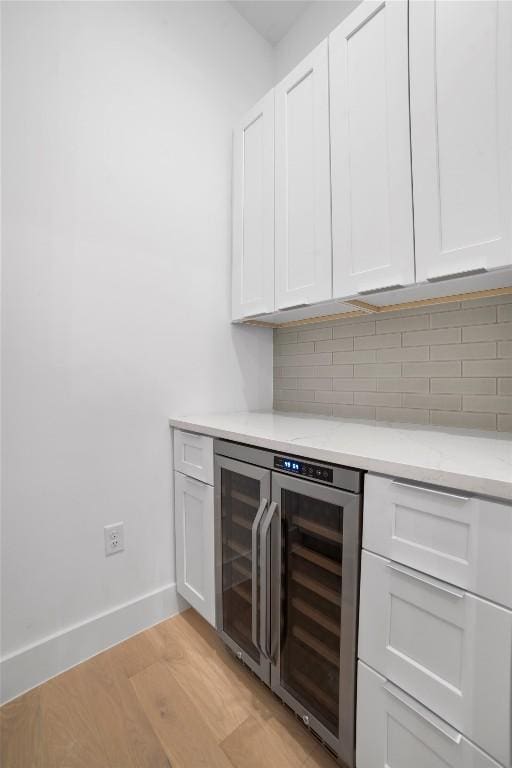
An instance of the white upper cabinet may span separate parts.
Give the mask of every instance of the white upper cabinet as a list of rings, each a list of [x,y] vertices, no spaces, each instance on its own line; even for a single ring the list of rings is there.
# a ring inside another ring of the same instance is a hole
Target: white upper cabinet
[[[328,47],[326,39],[294,69],[275,89],[276,123],[275,127],[276,157],[276,309],[282,309],[303,304],[309,304],[329,299],[332,294],[331,264],[332,260],[330,198],[328,58]]]
[[[256,104],[234,129],[233,190],[233,254],[232,277],[232,319],[236,320],[274,311],[274,92],[272,91]]]
[[[512,3],[487,1],[461,2],[442,0],[442,2],[410,2],[410,59],[412,148],[417,281],[432,280],[461,273],[490,269],[512,264]]]
[[[329,37],[333,254],[333,293],[336,298],[358,293],[414,283],[414,257],[410,147],[408,73],[408,2],[395,0],[391,2],[363,2]]]

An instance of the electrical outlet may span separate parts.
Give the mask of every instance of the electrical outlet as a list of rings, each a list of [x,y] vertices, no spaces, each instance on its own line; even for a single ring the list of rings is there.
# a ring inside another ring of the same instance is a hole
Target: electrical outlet
[[[124,550],[124,522],[119,522],[119,523],[108,525],[104,527],[105,554],[108,556]]]

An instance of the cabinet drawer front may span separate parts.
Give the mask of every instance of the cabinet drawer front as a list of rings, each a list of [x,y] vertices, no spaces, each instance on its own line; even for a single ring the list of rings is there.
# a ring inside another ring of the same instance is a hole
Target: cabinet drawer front
[[[175,471],[175,521],[177,590],[205,619],[215,626],[215,574],[214,551],[214,506],[213,487]]]
[[[358,666],[357,747],[357,768],[435,768],[500,768],[497,763],[445,722],[425,708],[421,704],[360,662]]]
[[[193,477],[213,486],[213,438],[179,430],[174,430],[174,469],[188,476]]]
[[[511,764],[512,612],[431,577],[367,552],[363,552],[361,586],[359,653],[361,659],[418,700],[507,767]]]
[[[512,505],[469,496],[461,492],[418,486],[407,482],[380,476],[368,475],[365,481],[364,521],[363,544],[364,548],[468,590],[476,594],[512,608]]]

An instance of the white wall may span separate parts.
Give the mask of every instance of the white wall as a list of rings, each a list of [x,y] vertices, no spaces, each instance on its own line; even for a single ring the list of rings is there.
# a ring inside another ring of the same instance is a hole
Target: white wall
[[[94,650],[94,643],[108,644],[169,609],[168,587],[174,580],[168,415],[178,413],[271,406],[272,338],[270,331],[235,327],[229,324],[231,127],[235,120],[273,84],[273,49],[225,2],[4,3],[3,20],[3,436],[2,652],[5,658],[4,698]],[[149,593],[167,594],[166,600],[119,626],[85,637],[80,626],[68,637],[65,630]],[[103,550],[103,525],[124,520],[127,551],[106,559]],[[42,648],[38,643],[63,631],[64,635]]]
[[[307,7],[287,33],[275,47],[275,83],[279,82],[287,74],[317,45],[359,4],[360,0],[316,0]]]

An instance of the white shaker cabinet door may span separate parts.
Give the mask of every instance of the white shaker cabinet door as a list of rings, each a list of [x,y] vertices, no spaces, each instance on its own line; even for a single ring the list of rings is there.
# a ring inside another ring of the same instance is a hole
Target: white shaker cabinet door
[[[409,111],[408,52],[408,6],[404,0],[364,2],[329,36],[331,135],[333,257],[333,296],[340,297],[414,283],[414,256]]]
[[[213,487],[175,471],[175,523],[177,590],[203,618],[215,627],[215,573],[214,550],[214,502]]]
[[[512,765],[512,612],[460,589],[404,566],[363,551],[362,559],[359,634],[359,658],[440,717],[507,768]]]
[[[328,47],[326,39],[304,59],[275,89],[276,123],[276,310],[331,299],[332,291],[331,270],[332,266],[330,192],[329,137]]]
[[[232,276],[232,319],[237,320],[251,316],[274,311],[274,91],[272,90],[250,110],[234,129],[233,146],[233,253]]]
[[[449,276],[490,269],[512,264],[512,3],[489,0],[429,2],[410,3],[410,58],[412,151],[417,281],[434,280]]]

